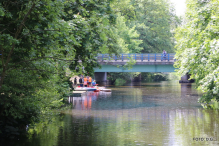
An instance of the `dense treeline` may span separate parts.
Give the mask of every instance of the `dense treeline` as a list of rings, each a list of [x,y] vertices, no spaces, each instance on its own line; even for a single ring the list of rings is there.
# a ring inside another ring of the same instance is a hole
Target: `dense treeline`
[[[165,49],[167,52],[172,53],[174,52],[174,35],[173,31],[182,21],[175,15],[175,11],[171,4],[169,1],[163,0],[152,0],[154,1],[148,0],[116,0],[112,5],[113,10],[115,11],[118,16],[117,19],[117,25],[121,26],[123,23],[123,27],[119,30],[120,36],[126,44],[128,43],[127,47],[128,53],[161,53]],[[132,42],[133,40],[130,41],[130,34],[132,34],[134,39],[137,41],[134,45]],[[135,46],[139,43],[139,47]]]
[[[176,36],[175,36],[177,43],[176,47],[177,51],[176,56],[177,61],[175,65],[179,69],[178,71],[179,75],[185,75],[188,71],[191,75],[191,78],[196,80],[196,84],[201,91],[204,92],[204,96],[198,100],[204,107],[208,107],[219,108],[218,104],[219,98],[219,69],[218,65],[219,55],[218,57],[219,51],[219,34],[218,36],[219,28],[219,14],[218,16],[219,11],[218,7],[219,7],[219,0],[187,0],[187,9],[185,21],[183,26],[179,27],[176,31]],[[213,102],[216,104],[209,104]]]
[[[1,53],[0,70],[0,75],[1,79],[0,84],[0,132],[1,138],[19,134],[19,131],[25,130],[26,125],[39,121],[39,115],[47,113],[50,110],[62,106],[63,97],[69,92],[68,80],[71,75],[85,73],[85,75],[93,73],[93,67],[97,67],[96,56],[99,53],[117,54],[122,53],[155,52],[160,52],[164,48],[169,52],[173,52],[174,39],[171,30],[180,22],[174,14],[170,5],[166,0],[159,0],[153,1],[147,0],[140,1],[132,0],[63,0],[58,1],[50,0],[0,0],[0,49]]]

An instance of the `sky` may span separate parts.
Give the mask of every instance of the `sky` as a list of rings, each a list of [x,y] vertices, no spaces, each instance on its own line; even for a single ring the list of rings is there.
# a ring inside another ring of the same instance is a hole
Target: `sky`
[[[186,7],[186,3],[185,5],[186,0],[170,0],[175,6],[176,11],[176,15],[179,16],[183,16],[185,13]]]

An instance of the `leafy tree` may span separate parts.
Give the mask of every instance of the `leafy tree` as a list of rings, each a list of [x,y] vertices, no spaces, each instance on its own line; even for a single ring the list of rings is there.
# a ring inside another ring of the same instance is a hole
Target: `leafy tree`
[[[140,52],[143,48],[138,46],[142,43],[142,42],[143,41],[138,39],[139,35],[136,30],[135,27],[135,26],[131,28],[126,25],[125,21],[125,17],[118,14],[116,21],[116,26],[117,30],[116,32],[118,35],[119,41],[118,41],[121,46],[122,50],[121,54],[122,53],[140,53]]]
[[[7,133],[17,135],[19,130],[25,130],[25,125],[39,120],[39,115],[47,112],[48,110],[62,106],[62,99],[69,91],[68,80],[70,78],[65,75],[68,68],[72,69],[72,73],[77,74],[81,73],[83,65],[86,72],[92,72],[92,68],[96,66],[96,53],[113,53],[117,54],[119,47],[116,36],[113,35],[114,28],[110,28],[111,24],[115,23],[115,18],[110,8],[108,0],[100,0],[96,1],[90,0],[81,1],[73,0],[64,0],[60,1],[48,0],[0,0],[0,49],[1,53],[0,70],[0,75],[1,79],[0,86],[0,129],[0,133],[7,137]],[[76,66],[79,70],[74,70]]]
[[[112,25],[115,24],[116,19],[110,6],[110,0],[106,0],[92,1],[89,0],[85,1],[75,0],[77,1],[68,2],[66,5],[65,11],[67,15],[63,18],[66,20],[71,20],[72,18],[72,14],[79,14],[79,18],[81,16],[84,20],[87,23],[85,24],[80,25],[80,30],[84,30],[84,37],[81,37],[81,39],[80,46],[76,46],[76,48],[75,55],[79,58],[77,59],[82,60],[82,61],[81,65],[76,59],[73,63],[72,61],[70,68],[71,70],[75,70],[75,68],[80,69],[84,67],[86,71],[86,75],[93,72],[93,67],[98,65],[96,60],[95,57],[96,57],[98,53],[111,53],[118,54],[118,52],[120,52],[121,48],[117,40],[118,36],[114,33],[116,28]],[[78,15],[75,16],[78,17]]]
[[[143,53],[156,53],[161,52],[165,49],[168,52],[174,52],[174,46],[175,40],[173,35],[174,33],[174,29],[181,24],[181,20],[176,16],[174,7],[169,1],[163,0],[153,0],[155,1],[147,0],[117,0],[112,3],[112,7],[115,12],[119,15],[120,19],[120,25],[123,20],[127,26],[123,25],[123,29],[128,28],[138,32],[135,33],[139,35],[134,38],[142,42],[137,43],[138,49],[133,49],[133,47],[129,48],[132,53],[136,53],[140,51]],[[121,43],[127,42],[126,40]],[[119,38],[124,38],[123,36]]]
[[[115,0],[111,5],[112,9],[114,10],[117,16],[115,27],[116,28],[116,32],[115,32],[118,36],[118,41],[121,47],[121,53],[140,53],[140,52],[143,48],[138,46],[142,43],[142,40],[139,39],[140,34],[137,32],[136,27],[137,26],[132,26],[128,25],[129,21],[134,18],[129,18],[132,16],[134,17],[134,8],[130,2],[130,0],[125,0],[127,1],[121,0]]]
[[[143,43],[139,46],[144,48],[142,52],[145,53],[152,53],[161,52],[165,49],[168,52],[173,52],[173,43],[174,43],[172,39],[171,26],[174,15],[172,11],[170,11],[170,4],[163,0],[156,0],[152,1],[148,0],[133,0],[132,2],[134,5],[136,14],[136,20],[131,24],[136,25],[137,30],[140,34],[139,40],[143,40]]]
[[[176,44],[177,52],[175,57],[177,61],[175,65],[178,69],[179,68],[178,72],[181,76],[188,72],[191,74],[191,78],[195,79],[197,84],[198,88],[199,89],[204,92],[204,96],[198,100],[201,104],[202,102],[204,106],[208,106],[208,105],[212,99],[218,101],[219,99],[219,71],[218,64],[219,56],[218,58],[219,48],[219,38],[218,34],[219,30],[218,24],[219,24],[218,10],[219,4],[217,0],[208,1],[204,0],[187,0],[186,24],[180,27],[176,31],[176,36],[177,46]]]

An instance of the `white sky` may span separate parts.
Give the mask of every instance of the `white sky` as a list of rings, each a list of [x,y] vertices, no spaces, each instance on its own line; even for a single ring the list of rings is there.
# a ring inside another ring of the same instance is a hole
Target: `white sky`
[[[175,5],[176,15],[179,16],[183,16],[185,14],[186,6],[186,0],[169,0]]]

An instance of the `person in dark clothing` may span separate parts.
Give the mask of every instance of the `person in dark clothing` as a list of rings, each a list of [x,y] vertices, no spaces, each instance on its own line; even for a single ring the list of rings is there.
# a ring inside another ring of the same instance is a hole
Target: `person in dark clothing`
[[[83,87],[83,80],[81,76],[79,80],[80,86],[81,87]]]
[[[77,85],[77,78],[75,76],[74,81],[74,85]]]
[[[72,89],[70,90],[74,90],[73,82],[69,79],[68,83],[70,88]]]

